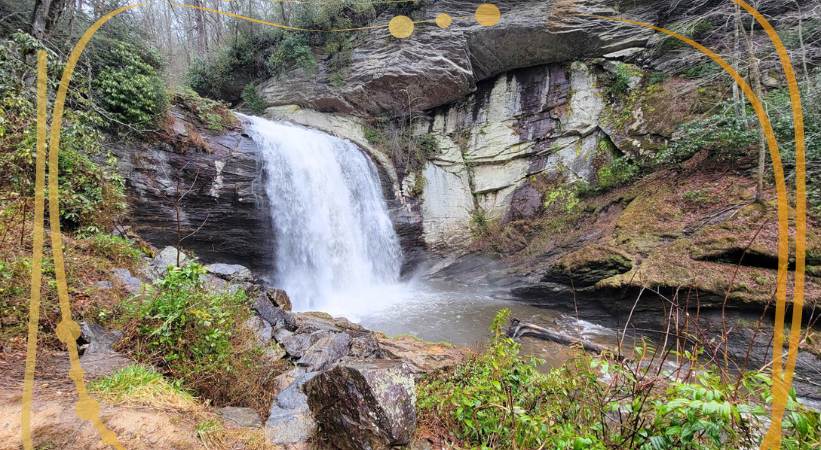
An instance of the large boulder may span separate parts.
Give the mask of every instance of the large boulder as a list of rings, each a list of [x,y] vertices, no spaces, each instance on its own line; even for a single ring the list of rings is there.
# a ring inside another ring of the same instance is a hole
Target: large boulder
[[[348,355],[351,345],[351,336],[344,332],[326,335],[319,339],[305,351],[301,358],[297,361],[297,365],[305,368],[310,371],[319,371],[324,370],[331,366],[335,362]]]
[[[333,368],[316,376],[304,385],[310,409],[327,442],[340,449],[384,449],[409,443],[416,427],[415,390],[414,379],[409,370],[402,362],[390,360],[354,361],[341,363]]]

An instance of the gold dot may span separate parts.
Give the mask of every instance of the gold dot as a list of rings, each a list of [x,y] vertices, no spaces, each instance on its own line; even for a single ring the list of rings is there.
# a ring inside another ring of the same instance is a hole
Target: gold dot
[[[414,29],[414,24],[412,20],[406,16],[400,15],[392,18],[389,23],[389,32],[395,37],[401,39],[409,38],[412,34]]]
[[[449,15],[445,13],[441,13],[436,16],[435,21],[436,25],[443,29],[447,28],[451,25],[453,21],[450,15]]]
[[[500,21],[501,13],[499,9],[496,5],[489,3],[485,3],[478,6],[475,13],[475,18],[480,25],[487,26],[491,26],[495,25]]]

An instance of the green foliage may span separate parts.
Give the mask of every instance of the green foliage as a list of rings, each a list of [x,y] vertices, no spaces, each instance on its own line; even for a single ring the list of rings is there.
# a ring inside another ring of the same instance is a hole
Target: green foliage
[[[72,228],[90,224],[109,225],[124,209],[123,180],[117,175],[115,158],[103,150],[101,129],[105,120],[90,107],[85,82],[81,78],[73,83],[68,95],[59,156],[59,181],[61,218],[65,226]],[[33,196],[34,164],[36,133],[35,93],[33,87],[24,81],[33,76],[31,66],[25,63],[35,50],[43,48],[42,44],[25,33],[15,33],[9,39],[0,41],[0,165],[4,169],[0,177],[0,185],[24,196]],[[49,72],[49,83],[51,90],[56,88],[59,71]]]
[[[629,64],[618,62],[616,65],[614,77],[613,81],[608,85],[607,90],[609,94],[614,96],[626,94],[629,90],[631,78],[641,77],[643,72],[638,68]]]
[[[195,61],[190,68],[187,76],[189,86],[201,96],[218,99],[234,103],[240,100],[244,86],[266,76],[267,72],[264,55],[270,53],[272,49],[282,38],[284,34],[281,30],[274,30],[266,29],[260,32],[246,31],[240,33],[225,46],[212,53],[206,58]]]
[[[726,105],[720,112],[712,116],[690,122],[679,127],[670,144],[656,155],[656,163],[664,164],[677,163],[687,160],[700,150],[709,150],[717,159],[729,160],[737,158],[745,153],[749,154],[749,148],[758,141],[758,131],[750,126],[742,117],[738,117],[731,105]]]
[[[142,255],[141,251],[135,247],[133,242],[126,238],[114,235],[103,233],[99,233],[90,238],[90,243],[91,249],[98,255],[107,258],[116,264],[133,264],[139,261]]]
[[[520,357],[518,344],[503,333],[510,313],[504,309],[492,320],[490,345],[483,353],[475,356],[448,373],[426,378],[419,383],[417,405],[421,417],[430,423],[439,423],[462,441],[460,446],[472,448],[640,449],[645,450],[752,448],[757,446],[768,422],[770,397],[770,375],[760,372],[744,374],[739,383],[727,382],[705,368],[699,368],[693,381],[668,380],[668,375],[648,376],[646,371],[602,357],[577,356],[561,367],[545,373],[538,371],[539,361]],[[798,405],[794,391],[790,395],[784,421],[783,448],[817,448],[821,438],[818,413]],[[681,356],[691,361],[698,359],[686,350]],[[636,348],[636,354],[639,358],[647,349]]]
[[[484,209],[480,207],[477,207],[470,212],[470,230],[474,237],[478,239],[487,236],[489,233],[491,228],[492,222]]]
[[[266,66],[268,71],[272,76],[276,76],[280,75],[286,71],[296,67],[300,68],[308,73],[312,73],[316,70],[317,62],[305,36],[298,33],[289,33],[279,42],[276,48],[266,60]]]
[[[544,198],[544,206],[546,210],[550,210],[552,208],[556,208],[566,213],[572,213],[579,207],[581,203],[579,191],[575,185],[571,184],[563,184],[546,192]]]
[[[224,102],[201,97],[193,89],[181,88],[174,92],[173,99],[178,106],[187,110],[193,114],[195,118],[210,130],[216,132],[235,127],[238,123],[236,118],[229,108]]]
[[[380,129],[369,126],[365,126],[363,129],[363,133],[365,138],[370,144],[375,145],[384,145],[386,141],[386,138],[383,131]]]
[[[164,83],[157,71],[140,56],[139,49],[132,45],[116,40],[106,49],[103,58],[112,62],[103,67],[94,81],[94,87],[103,106],[119,124],[135,126],[139,128],[156,124],[164,115],[168,102]]]
[[[244,87],[242,94],[242,99],[244,102],[246,107],[255,114],[260,115],[264,113],[266,106],[264,99],[258,94],[255,86],[249,83]]]
[[[538,370],[539,360],[520,358],[518,344],[503,333],[509,314],[509,310],[502,310],[496,316],[491,327],[491,343],[486,351],[457,368],[453,373],[440,379],[428,379],[419,384],[417,405],[422,415],[433,414],[445,422],[447,427],[472,448],[604,448],[601,441],[589,430],[585,428],[585,422],[574,423],[572,419],[575,414],[584,414],[579,405],[573,403],[574,392],[583,389],[596,382],[594,374],[589,370],[583,374],[573,374],[563,371],[556,371],[546,374]],[[555,399],[566,399],[560,403],[545,401]]]
[[[88,387],[91,392],[106,399],[110,402],[147,402],[151,404],[170,402],[175,403],[193,401],[193,397],[182,389],[180,381],[167,381],[161,373],[152,368],[141,365],[129,365],[113,373],[90,382]]]
[[[238,320],[247,313],[246,297],[243,291],[232,293],[210,293],[202,285],[200,278],[205,272],[205,268],[195,262],[182,267],[170,267],[166,275],[157,282],[155,295],[139,307],[135,319],[139,324],[136,330],[138,340],[146,345],[146,361],[164,366],[177,378],[190,379],[226,369],[231,351],[231,338]]]
[[[626,184],[634,179],[640,172],[639,166],[630,158],[626,156],[615,157],[610,163],[599,168],[597,172],[596,182],[598,190],[608,190]]]

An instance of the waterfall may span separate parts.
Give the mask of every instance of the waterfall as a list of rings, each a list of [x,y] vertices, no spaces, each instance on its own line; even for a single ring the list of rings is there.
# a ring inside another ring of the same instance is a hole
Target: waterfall
[[[267,173],[266,190],[272,206],[272,215],[275,231],[275,283],[287,291],[296,310],[320,310],[335,313],[355,313],[387,300],[388,291],[397,285],[402,257],[398,239],[388,214],[375,165],[354,144],[318,131],[284,123],[246,116],[248,131],[263,153]]]

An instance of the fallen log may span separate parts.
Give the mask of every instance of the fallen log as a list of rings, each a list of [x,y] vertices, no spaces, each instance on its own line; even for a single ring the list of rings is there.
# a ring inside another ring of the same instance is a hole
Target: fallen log
[[[534,324],[522,322],[515,318],[511,320],[507,333],[508,337],[515,339],[519,339],[522,337],[532,337],[555,342],[565,345],[575,345],[579,346],[586,351],[598,354],[606,353],[614,355],[620,360],[625,358],[614,349],[562,333],[554,331],[548,329]]]

